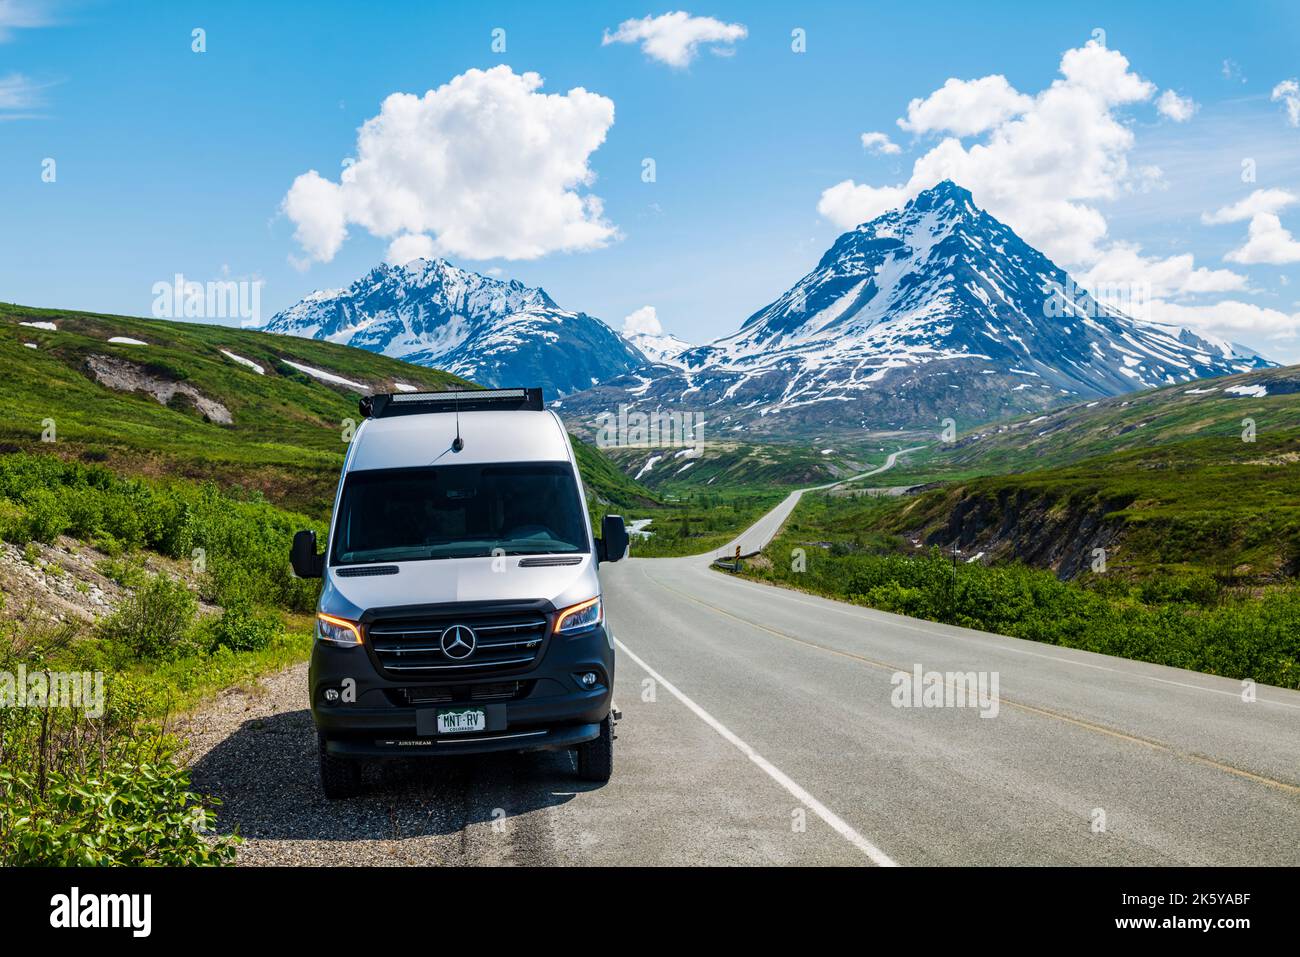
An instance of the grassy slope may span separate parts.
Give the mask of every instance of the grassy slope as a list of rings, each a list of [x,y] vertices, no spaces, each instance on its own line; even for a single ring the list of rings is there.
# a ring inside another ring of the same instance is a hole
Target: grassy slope
[[[0,305],[0,440],[25,448],[39,439],[46,417],[56,420],[59,453],[81,456],[89,452],[120,472],[216,479],[223,485],[256,488],[274,499],[316,513],[327,508],[345,449],[342,434],[344,419],[358,420],[358,393],[343,386],[326,385],[281,363],[286,359],[390,392],[395,380],[427,389],[466,384],[453,376],[338,345],[225,327]],[[164,377],[185,382],[229,408],[234,425],[211,424],[193,409],[165,407],[148,394],[118,392],[98,385],[82,368],[89,355],[113,356],[147,367]],[[258,363],[266,371],[262,376],[222,355],[221,348]],[[20,321],[54,322],[59,329],[53,332],[19,325]],[[114,335],[144,340],[148,346],[109,344]]]
[[[975,429],[950,446],[935,442],[888,475],[888,485],[944,481],[940,488],[881,507],[866,503],[843,512],[825,535],[832,541],[872,540],[894,534],[945,546],[956,544],[966,556],[980,552],[993,559],[1020,560],[1073,575],[1088,569],[1092,547],[1107,547],[1110,571],[1142,578],[1159,573],[1209,573],[1221,581],[1259,585],[1295,576],[1300,549],[1300,513],[1294,504],[1300,488],[1294,464],[1300,457],[1300,366],[1195,382],[1089,403]],[[1226,394],[1228,388],[1263,386],[1264,396]],[[1244,418],[1255,422],[1256,441],[1242,441]]]
[[[345,419],[358,420],[357,390],[320,381],[283,364],[284,358],[383,391],[394,391],[394,381],[432,390],[471,386],[464,379],[360,350],[328,343],[219,326],[0,305],[0,441],[9,446],[101,461],[120,473],[212,479],[225,487],[258,490],[275,502],[320,517],[328,511],[346,446],[342,438]],[[209,423],[193,409],[165,407],[144,393],[121,393],[98,385],[82,368],[89,355],[111,355],[141,365],[163,377],[186,382],[231,410],[233,425]],[[596,498],[622,507],[657,504],[657,497],[620,473],[593,447],[577,448],[585,482]],[[39,442],[45,418],[55,419],[58,442],[48,446]],[[262,375],[222,355],[223,349],[261,365]],[[149,342],[146,347],[107,343],[115,335]],[[55,332],[19,325],[23,322],[54,322]]]
[[[779,443],[763,444],[707,439],[701,446],[697,458],[674,457],[683,449],[613,448],[603,451],[628,475],[642,475],[641,482],[651,488],[669,495],[685,494],[693,490],[748,489],[779,486],[796,487],[820,484],[864,471],[880,461],[891,448],[847,446],[842,442],[825,441],[808,444]],[[662,456],[647,472],[643,470],[651,456]],[[828,455],[821,454],[825,448],[833,448]],[[688,470],[682,468],[689,462],[693,463]]]
[[[1240,437],[1246,417],[1253,419],[1259,436],[1286,435],[1300,429],[1300,365],[1174,385],[1093,402],[1069,405],[1043,415],[1022,417],[963,432],[951,446],[933,440],[925,450],[913,456],[906,475],[925,479],[1011,473],[1058,466],[1109,453],[1136,450],[1207,437]],[[1226,394],[1225,389],[1263,386],[1269,394],[1264,397]]]

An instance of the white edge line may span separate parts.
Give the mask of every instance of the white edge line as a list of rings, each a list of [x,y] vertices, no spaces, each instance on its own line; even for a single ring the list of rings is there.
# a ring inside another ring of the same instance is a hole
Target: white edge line
[[[662,676],[629,649],[621,640],[615,639],[616,646],[639,666],[652,678],[722,737],[734,746],[794,797],[879,866],[886,867],[898,866],[896,862],[865,838],[850,825],[815,798]]]

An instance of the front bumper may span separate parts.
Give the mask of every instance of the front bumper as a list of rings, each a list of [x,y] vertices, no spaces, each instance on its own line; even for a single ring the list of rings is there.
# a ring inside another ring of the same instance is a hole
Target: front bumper
[[[317,642],[312,652],[308,674],[312,716],[327,752],[344,757],[398,757],[567,748],[594,739],[611,707],[615,652],[603,624],[581,635],[549,637],[543,657],[529,669],[459,680],[393,679],[382,674],[365,647],[345,648]],[[444,709],[481,708],[486,714],[486,729],[480,732],[437,734],[436,713]],[[505,699],[485,699],[475,696],[493,686],[520,684],[516,695]],[[408,696],[426,694],[432,690],[453,698],[432,703],[408,702]],[[595,688],[584,688],[575,676],[588,671],[595,671],[601,679]],[[329,690],[339,693],[336,701],[326,700]]]

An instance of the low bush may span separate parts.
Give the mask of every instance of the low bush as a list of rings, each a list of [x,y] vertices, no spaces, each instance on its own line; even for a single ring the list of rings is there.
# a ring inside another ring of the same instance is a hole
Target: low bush
[[[267,648],[283,630],[279,616],[270,612],[259,611],[248,603],[240,601],[228,606],[214,624],[212,630],[214,647],[226,648],[232,651],[257,651]]]
[[[146,660],[175,658],[193,650],[193,633],[197,610],[197,599],[184,583],[161,574],[152,578],[123,602],[116,612],[101,624],[100,631],[104,637],[125,647],[137,658]]]

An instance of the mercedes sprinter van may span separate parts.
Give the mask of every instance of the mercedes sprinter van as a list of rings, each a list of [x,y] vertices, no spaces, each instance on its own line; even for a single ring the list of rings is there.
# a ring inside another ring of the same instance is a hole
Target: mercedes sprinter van
[[[614,756],[611,704],[615,657],[597,570],[599,562],[622,559],[629,540],[621,516],[606,516],[598,539],[593,535],[578,468],[568,434],[555,412],[544,410],[540,388],[383,394],[361,399],[362,417],[345,457],[326,546],[321,553],[312,530],[296,533],[290,556],[295,575],[323,578],[309,671],[310,708],[319,734],[320,781],[329,798],[350,797],[361,789],[363,763],[369,759],[575,748],[579,776],[590,781],[608,781]]]

